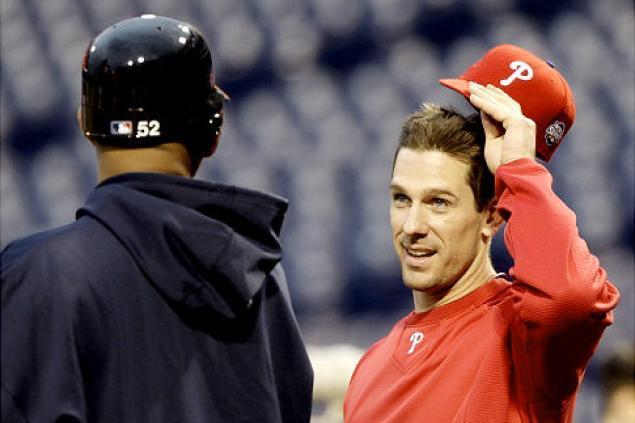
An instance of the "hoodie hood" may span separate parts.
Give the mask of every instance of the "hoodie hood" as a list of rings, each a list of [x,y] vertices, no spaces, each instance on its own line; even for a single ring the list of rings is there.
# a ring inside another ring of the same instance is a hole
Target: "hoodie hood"
[[[254,298],[273,269],[281,259],[279,236],[287,204],[285,199],[251,190],[163,174],[131,173],[110,178],[99,185],[89,196],[85,206],[77,212],[77,218],[89,216],[97,220],[111,231],[128,251],[144,275],[160,294],[177,312],[208,318],[234,320],[249,310]]]

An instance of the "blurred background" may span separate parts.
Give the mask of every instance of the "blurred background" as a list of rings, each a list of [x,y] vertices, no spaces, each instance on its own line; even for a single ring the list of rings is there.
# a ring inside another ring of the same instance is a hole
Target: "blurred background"
[[[217,154],[202,166],[198,178],[273,192],[291,200],[283,232],[284,261],[298,319],[316,365],[316,422],[336,422],[340,418],[338,401],[359,354],[413,308],[411,295],[401,284],[399,270],[392,248],[388,219],[390,167],[402,120],[424,101],[450,105],[467,112],[471,108],[461,96],[438,85],[438,78],[457,76],[495,44],[517,44],[556,64],[572,86],[577,102],[577,121],[550,164],[555,190],[577,214],[579,230],[623,294],[614,325],[607,332],[589,368],[576,408],[576,422],[598,422],[606,401],[601,377],[603,365],[618,350],[634,345],[634,116],[635,35],[633,1],[435,0],[1,0],[0,119],[1,153],[0,180],[0,239],[2,247],[17,237],[69,222],[96,181],[94,151],[78,130],[75,114],[80,100],[80,67],[83,54],[93,35],[118,20],[148,12],[187,20],[203,32],[213,50],[218,84],[233,98],[226,106],[224,133]],[[506,271],[510,263],[499,236],[493,248],[497,270]]]

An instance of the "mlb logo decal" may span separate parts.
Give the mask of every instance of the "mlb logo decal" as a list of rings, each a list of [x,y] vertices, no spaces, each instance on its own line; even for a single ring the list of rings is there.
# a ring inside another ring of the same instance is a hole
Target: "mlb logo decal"
[[[131,135],[133,130],[133,125],[132,121],[110,121],[110,133],[113,135]]]

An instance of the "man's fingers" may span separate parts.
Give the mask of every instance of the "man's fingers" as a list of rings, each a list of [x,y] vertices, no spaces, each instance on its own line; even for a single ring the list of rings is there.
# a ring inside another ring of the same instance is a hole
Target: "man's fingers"
[[[481,115],[481,119],[485,134],[487,139],[496,138],[504,134],[504,130],[501,125],[484,112],[482,110],[480,114]]]
[[[484,112],[496,121],[502,123],[509,115],[508,109],[499,103],[494,99],[482,96],[480,93],[472,93],[469,100],[475,107]]]
[[[470,82],[470,102],[476,107],[488,115],[494,120],[506,126],[513,120],[519,118],[523,117],[520,105],[503,91],[492,85],[485,87],[477,83]]]
[[[491,84],[484,86],[470,81],[469,87],[470,93],[478,96],[488,101],[496,102],[498,106],[507,108],[516,113],[521,113],[521,105],[501,89]]]
[[[486,88],[487,92],[494,98],[498,99],[502,103],[506,105],[512,109],[520,113],[521,111],[521,107],[519,103],[501,89],[500,88],[490,84],[488,84]]]
[[[500,89],[490,85],[486,87],[470,82],[469,86],[470,96],[470,102],[481,111],[481,118],[486,137],[485,150],[486,161],[491,171],[495,172],[499,165],[524,157],[531,158],[535,157],[535,123],[523,115],[520,105]]]
[[[495,98],[503,102],[512,104],[517,105],[518,103],[504,91],[495,85],[489,84],[486,86],[473,82],[470,82],[469,86],[471,92],[479,93],[483,96],[488,96],[491,98]]]

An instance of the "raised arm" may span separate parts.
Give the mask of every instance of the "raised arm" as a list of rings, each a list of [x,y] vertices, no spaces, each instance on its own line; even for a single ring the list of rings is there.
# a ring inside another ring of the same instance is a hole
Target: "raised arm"
[[[473,86],[471,102],[482,111],[486,140],[486,159],[491,170],[495,173],[499,212],[508,220],[505,236],[506,246],[514,261],[514,265],[510,272],[514,279],[514,314],[512,322],[512,353],[519,380],[531,389],[534,407],[545,411],[561,409],[572,397],[580,382],[586,366],[599,341],[604,328],[613,322],[612,311],[617,304],[619,293],[607,280],[606,274],[579,235],[575,215],[556,195],[551,188],[552,178],[548,171],[534,160],[535,142],[535,124],[523,115],[517,103],[498,88]]]

